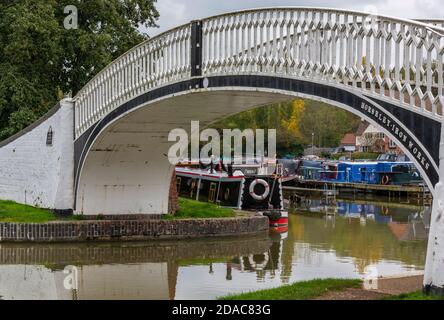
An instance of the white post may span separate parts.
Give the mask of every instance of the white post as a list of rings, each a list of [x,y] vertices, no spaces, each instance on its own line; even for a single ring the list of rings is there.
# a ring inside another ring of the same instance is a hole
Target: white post
[[[428,293],[444,295],[444,219],[443,215],[444,209],[444,123],[443,121],[441,132],[440,153],[439,182],[435,188],[435,197],[433,201],[433,206],[429,234],[424,281],[424,290]]]

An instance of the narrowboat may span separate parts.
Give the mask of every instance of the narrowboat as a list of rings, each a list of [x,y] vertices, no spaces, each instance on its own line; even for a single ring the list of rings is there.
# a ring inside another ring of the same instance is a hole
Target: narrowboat
[[[215,166],[211,165],[207,167],[203,166],[198,167],[186,166],[179,166],[175,168],[177,183],[177,189],[179,196],[203,202],[210,202],[225,207],[229,207],[234,209],[257,212],[269,217],[271,227],[276,228],[284,228],[288,226],[288,213],[284,209],[284,205],[282,187],[282,175],[275,174],[276,168],[273,169],[273,174],[270,174],[271,171],[270,166],[250,166],[246,165],[236,166],[226,166],[221,163]]]
[[[325,181],[338,181],[338,173],[339,175],[338,167],[339,163],[337,162],[331,161],[327,161],[322,164],[323,168],[323,169],[320,173],[320,180]]]
[[[379,162],[377,166],[377,170],[378,180],[379,184],[388,185],[388,184],[395,185],[406,185],[423,183],[423,180],[418,169],[414,166],[413,162]]]
[[[287,160],[279,162],[283,165],[284,176],[283,180],[288,186],[294,181],[313,181],[337,183],[345,183],[379,185],[416,185],[424,182],[419,172],[415,167],[413,162],[403,161],[358,161],[360,162],[320,160],[316,161],[310,160]]]
[[[408,185],[422,183],[423,181],[419,172],[412,162],[342,162],[338,164],[337,182],[359,183],[385,185]]]
[[[358,183],[375,184],[377,183],[378,176],[377,173],[377,162],[340,162],[337,167],[338,173],[336,182]]]
[[[322,163],[321,161],[311,160],[302,160],[300,164],[299,171],[304,180],[320,180],[321,174],[323,170]]]

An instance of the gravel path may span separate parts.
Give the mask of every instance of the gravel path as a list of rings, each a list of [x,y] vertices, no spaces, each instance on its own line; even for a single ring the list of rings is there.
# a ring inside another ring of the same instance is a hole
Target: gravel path
[[[423,281],[423,275],[417,275],[413,276],[409,276],[392,278],[379,278],[377,281],[377,290],[355,289],[348,289],[341,291],[337,291],[329,292],[317,298],[316,300],[378,300],[387,296],[413,292],[417,291],[422,289]]]
[[[341,291],[337,291],[329,292],[315,299],[316,300],[379,300],[387,295],[377,292],[361,289],[356,289],[350,288],[352,289],[348,289]]]

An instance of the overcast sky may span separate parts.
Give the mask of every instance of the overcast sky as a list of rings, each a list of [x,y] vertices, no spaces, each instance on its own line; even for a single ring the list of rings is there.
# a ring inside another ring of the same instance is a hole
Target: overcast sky
[[[159,28],[148,30],[148,34],[152,36],[176,26],[186,23],[194,19],[204,18],[213,15],[237,10],[241,9],[276,6],[301,6],[338,8],[363,11],[406,18],[440,18],[444,19],[444,4],[442,0],[310,0],[234,0],[157,0],[157,7],[160,13],[160,18],[158,22]]]

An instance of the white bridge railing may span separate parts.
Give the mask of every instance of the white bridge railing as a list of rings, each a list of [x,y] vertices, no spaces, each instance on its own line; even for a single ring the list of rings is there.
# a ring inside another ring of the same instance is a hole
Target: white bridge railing
[[[340,85],[391,101],[438,119],[442,117],[443,97],[443,76],[444,30],[442,21],[427,21],[421,22],[333,9],[301,8],[268,8],[236,12],[212,17],[201,21],[202,43],[197,47],[202,49],[202,59],[198,66],[204,76],[250,74],[263,74],[312,80]],[[125,102],[153,88],[185,79],[191,78],[192,25],[189,24],[164,33],[141,44],[118,59],[100,73],[75,96],[75,128],[76,138],[104,116]]]
[[[104,69],[83,88],[78,93],[75,98],[75,138],[77,138],[91,126],[107,114],[125,102],[154,88],[189,77],[191,68],[190,60],[191,28],[188,24],[162,34],[142,43],[120,57]]]
[[[208,18],[203,21],[203,75],[207,76],[219,74],[260,73],[312,79],[346,85],[378,95],[394,99],[410,107],[418,107],[438,117],[442,114],[443,72],[444,30],[438,27],[417,22],[387,17],[377,17],[362,13],[338,10],[291,8],[275,8],[240,12]]]

